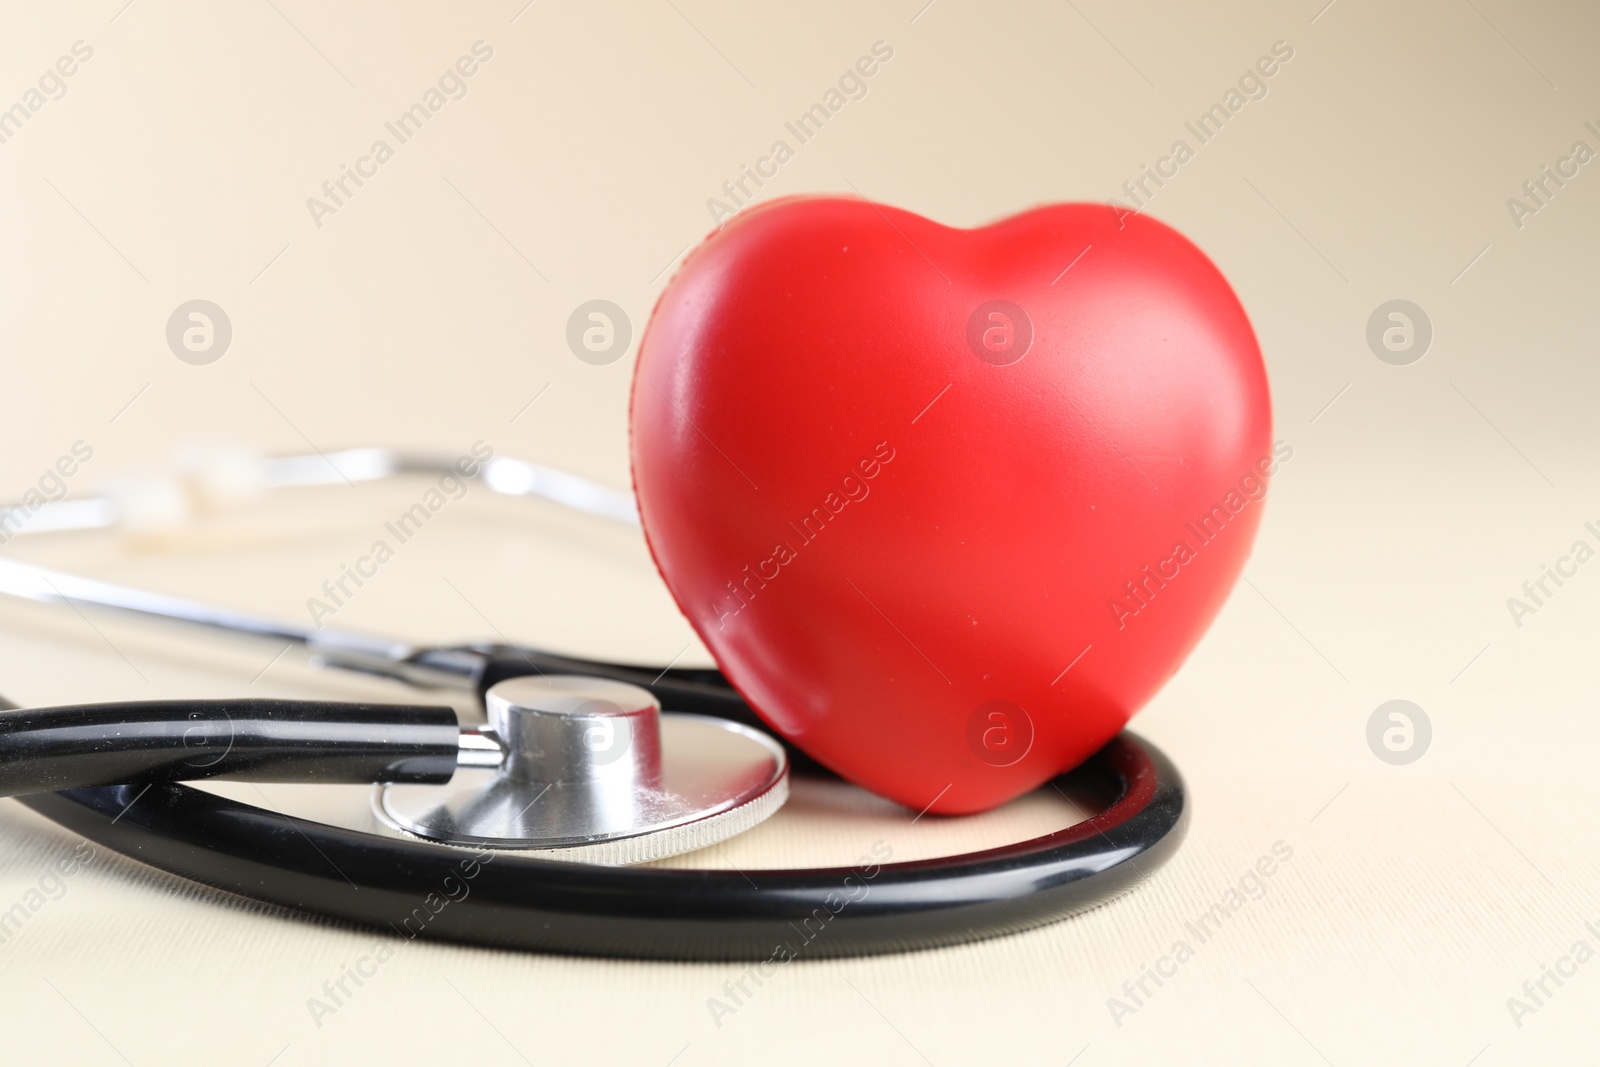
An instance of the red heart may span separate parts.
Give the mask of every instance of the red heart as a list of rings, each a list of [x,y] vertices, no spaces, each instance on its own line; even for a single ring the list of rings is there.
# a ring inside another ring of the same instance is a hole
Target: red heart
[[[735,686],[773,728],[844,777],[914,809],[956,814],[991,808],[1080,763],[1111,738],[1183,662],[1225,600],[1251,548],[1267,479],[1289,450],[1271,443],[1269,393],[1257,341],[1237,297],[1207,256],[1173,230],[1144,216],[1089,203],[1045,206],[976,230],[950,229],[907,212],[854,199],[793,198],[746,210],[692,253],[659,300],[640,347],[631,403],[633,477],[652,554],[678,604]]]

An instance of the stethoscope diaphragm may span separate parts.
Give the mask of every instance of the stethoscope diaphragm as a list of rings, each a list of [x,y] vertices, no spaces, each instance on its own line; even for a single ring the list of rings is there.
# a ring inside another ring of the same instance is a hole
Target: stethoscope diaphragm
[[[788,762],[782,746],[763,733],[735,723],[702,715],[662,714],[654,696],[638,686],[592,677],[545,675],[514,678],[492,686],[485,695],[490,724],[481,732],[498,750],[497,766],[463,766],[447,785],[391,784],[375,786],[371,805],[379,824],[392,832],[457,846],[518,850],[542,858],[611,865],[646,862],[714,845],[762,822],[782,805],[788,794]],[[496,758],[487,745],[485,764]]]

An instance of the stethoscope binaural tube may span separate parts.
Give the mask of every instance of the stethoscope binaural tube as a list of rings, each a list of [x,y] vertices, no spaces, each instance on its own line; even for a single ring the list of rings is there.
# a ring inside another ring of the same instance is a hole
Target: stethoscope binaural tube
[[[663,706],[678,712],[711,715],[765,731],[765,726],[719,671],[713,668],[656,667],[588,659],[525,646],[491,642],[452,646],[423,646],[368,633],[300,625],[247,612],[0,558],[0,594],[38,601],[108,611],[143,620],[184,626],[205,632],[304,647],[316,666],[387,678],[417,689],[469,693],[481,704],[490,688],[509,679],[533,675],[579,675],[626,683],[648,690]],[[792,746],[786,746],[796,766],[811,766],[811,760]]]
[[[893,863],[893,841],[864,846],[864,861],[853,867],[794,870],[696,870],[578,865],[387,838],[278,814],[181,785],[117,785],[27,796],[20,802],[89,840],[171,873],[255,900],[350,922],[408,939],[425,938],[513,949],[643,959],[772,961],[877,954],[952,945],[1018,932],[1068,917],[1127,891],[1155,871],[1178,847],[1190,815],[1181,778],[1164,753],[1125,732],[1059,783],[1064,787],[1099,787],[1115,798],[1101,813],[1077,825],[1025,842],[953,857]]]

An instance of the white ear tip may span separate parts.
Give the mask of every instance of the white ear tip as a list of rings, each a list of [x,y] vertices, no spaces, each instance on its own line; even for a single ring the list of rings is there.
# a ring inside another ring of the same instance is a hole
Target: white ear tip
[[[115,505],[120,529],[131,534],[143,534],[169,531],[190,522],[192,511],[189,495],[174,478],[155,476],[135,476],[121,479],[107,485],[104,493]]]
[[[250,447],[234,442],[193,442],[180,449],[175,458],[176,465],[200,503],[204,505],[221,506],[250,500],[262,494],[266,488],[260,455]]]

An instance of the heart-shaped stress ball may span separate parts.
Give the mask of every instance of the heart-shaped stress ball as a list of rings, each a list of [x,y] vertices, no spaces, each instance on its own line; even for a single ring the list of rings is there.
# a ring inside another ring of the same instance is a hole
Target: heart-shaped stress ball
[[[1276,470],[1267,382],[1255,335],[1235,294],[1209,258],[1175,231],[1146,217],[1087,203],[1045,206],[975,230],[960,230],[858,199],[791,198],[747,210],[695,249],[659,300],[640,347],[631,401],[632,465],[645,533],[669,590],[730,680],[771,727],[847,779],[917,810],[964,814],[996,806],[1079,764],[1115,735],[1180,665],[1228,596],[1254,539],[1268,477]]]

